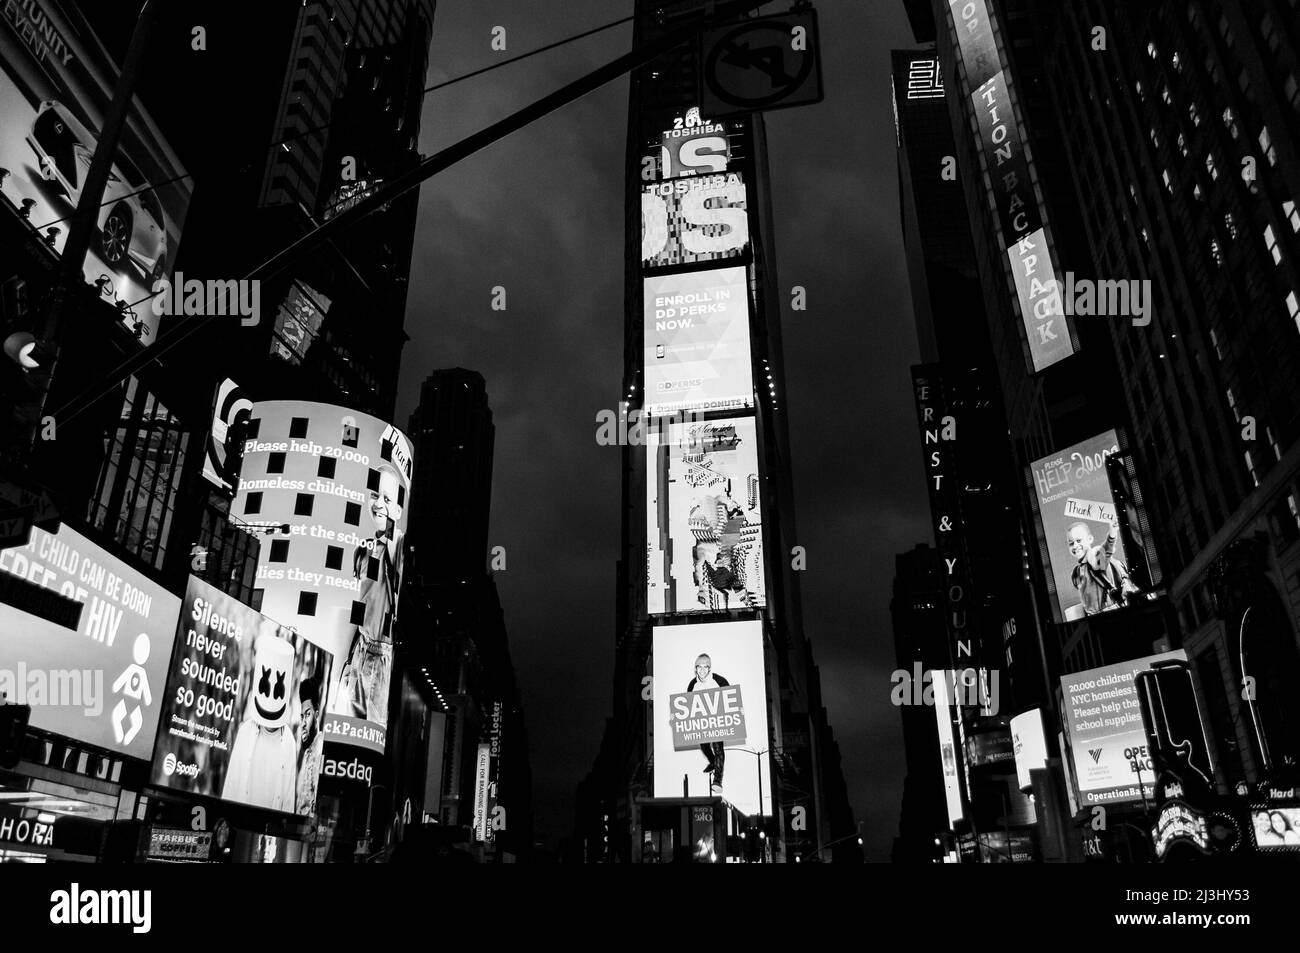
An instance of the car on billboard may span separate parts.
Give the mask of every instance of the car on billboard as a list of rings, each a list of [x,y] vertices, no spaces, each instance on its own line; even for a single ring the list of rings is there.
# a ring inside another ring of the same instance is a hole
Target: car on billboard
[[[107,264],[122,270],[130,259],[151,284],[166,275],[167,223],[160,203],[151,188],[141,189],[136,183],[144,180],[138,173],[127,176],[118,164],[114,164],[109,175],[98,217],[101,256]],[[41,101],[26,141],[36,154],[39,172],[44,180],[55,185],[73,207],[78,203],[97,143],[98,133],[80,122],[69,109],[56,100]]]

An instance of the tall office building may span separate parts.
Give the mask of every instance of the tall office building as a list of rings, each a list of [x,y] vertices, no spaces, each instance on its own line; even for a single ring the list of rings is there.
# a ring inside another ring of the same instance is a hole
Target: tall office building
[[[1022,476],[1017,509],[1027,535],[1026,564],[1033,607],[1017,630],[1041,632],[1047,691],[1063,676],[1092,671],[1122,681],[1166,651],[1187,666],[1204,714],[1218,795],[1286,777],[1295,754],[1295,715],[1282,700],[1282,684],[1297,667],[1292,543],[1297,535],[1294,450],[1295,268],[1290,256],[1300,218],[1292,218],[1296,158],[1294,9],[1292,3],[1181,3],[1053,5],[1017,0],[976,0],[961,4],[909,0],[906,5],[918,41],[933,41],[953,136],[953,155],[969,218],[976,266],[1015,466]],[[1081,770],[1078,756],[1091,729],[1066,692],[1043,707],[1049,763],[1059,746],[1076,811],[1104,802],[1112,816],[1137,815],[1152,794],[1153,760]],[[1060,855],[1154,857],[1169,845],[1133,840],[1113,827],[1103,835],[1076,828]],[[1104,580],[1085,567],[1091,537],[1104,538],[1116,555]],[[1240,687],[1249,675],[1257,688],[1245,699]]]
[[[764,130],[760,115],[717,121],[701,112],[695,100],[695,48],[687,43],[632,75],[627,159],[626,306],[623,415],[644,417],[647,444],[622,447],[622,556],[619,562],[614,708],[594,770],[579,792],[578,842],[587,859],[722,861],[828,859],[860,851],[856,843],[827,846],[854,833],[835,743],[821,704],[818,677],[800,617],[780,323]],[[690,691],[734,694],[739,684],[745,733],[694,735],[686,718],[669,724],[670,695],[686,706]],[[699,13],[703,3],[647,1],[636,4],[635,43],[647,42]]]
[[[1041,11],[1033,21],[1045,64],[1045,89],[1065,150],[1086,240],[1100,276],[1149,281],[1150,324],[1106,321],[1122,393],[1134,422],[1134,450],[1152,502],[1152,532],[1198,690],[1210,717],[1210,738],[1221,787],[1283,776],[1284,761],[1300,757],[1300,716],[1288,687],[1300,672],[1300,485],[1300,211],[1300,41],[1294,0],[1212,0],[1204,3],[1094,4]],[[1105,33],[1105,50],[1068,35],[1074,29]],[[1241,687],[1247,677],[1255,679],[1255,699],[1244,698]]]
[[[493,857],[518,856],[532,848],[531,774],[524,717],[495,576],[489,569],[488,537],[495,433],[485,382],[478,372],[454,368],[434,371],[424,380],[409,426],[416,463],[412,489],[411,531],[415,539],[403,607],[410,607],[406,661],[432,687],[445,724],[437,807],[428,802],[425,809],[443,825],[479,827],[473,836]],[[492,827],[490,816],[499,805],[506,825],[500,832]],[[486,804],[487,816],[476,825],[477,814]]]
[[[930,501],[938,564],[943,573],[938,609],[947,633],[942,652],[926,661],[927,672],[979,672],[978,706],[951,705],[955,739],[961,742],[942,781],[950,813],[938,830],[953,828],[972,835],[987,860],[1016,854],[1027,860],[1033,850],[1011,850],[1009,825],[1001,821],[1010,748],[1010,717],[1051,698],[1032,614],[1024,555],[1026,535],[1018,516],[1016,475],[1011,459],[1001,392],[984,313],[968,217],[955,163],[955,147],[945,99],[945,79],[933,50],[894,51],[893,78],[902,220],[920,354],[924,363],[912,369],[923,469]],[[932,721],[929,729],[946,741],[949,725]],[[915,730],[916,714],[903,708],[905,730]],[[934,714],[948,717],[948,709],[937,705]]]

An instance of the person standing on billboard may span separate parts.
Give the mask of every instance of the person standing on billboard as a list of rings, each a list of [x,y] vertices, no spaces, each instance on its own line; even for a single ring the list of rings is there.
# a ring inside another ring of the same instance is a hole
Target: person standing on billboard
[[[317,715],[321,692],[321,679],[317,674],[302,679],[299,686],[300,711],[298,776],[297,785],[297,813],[306,814],[314,810],[320,770],[320,750],[316,742],[318,735]]]
[[[378,488],[371,500],[371,512],[376,528],[375,535],[356,548],[354,555],[354,576],[361,580],[359,601],[364,604],[363,620],[354,631],[331,711],[386,724],[392,655],[392,623],[395,615],[403,561],[403,535],[396,525],[403,513],[399,499],[400,481],[396,470],[387,464],[380,466]]]
[[[730,683],[720,675],[712,673],[710,655],[700,654],[695,661],[695,677],[689,681],[687,692],[728,687]],[[711,794],[721,794],[725,757],[725,749],[722,742],[701,743],[700,748],[708,761],[705,771],[711,776]]]
[[[1070,553],[1077,561],[1071,576],[1074,587],[1079,591],[1084,615],[1088,616],[1123,605],[1127,594],[1138,590],[1131,581],[1127,569],[1114,555],[1117,540],[1118,524],[1113,518],[1105,545],[1094,545],[1094,537],[1086,522],[1074,522],[1067,530],[1067,545]]]

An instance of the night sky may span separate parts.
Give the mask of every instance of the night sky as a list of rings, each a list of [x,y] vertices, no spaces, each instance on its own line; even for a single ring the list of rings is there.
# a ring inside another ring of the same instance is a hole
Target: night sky
[[[575,788],[592,764],[611,705],[615,628],[615,566],[619,548],[619,449],[596,444],[596,414],[619,400],[623,360],[623,193],[628,88],[622,79],[441,174],[423,186],[411,280],[397,419],[404,426],[428,371],[454,365],[480,371],[486,380],[497,429],[490,544],[506,547],[507,569],[497,576],[530,736],[537,833],[552,846],[572,831]],[[802,578],[805,631],[812,641],[831,722],[841,747],[851,803],[863,827],[869,859],[885,860],[897,828],[903,774],[900,717],[889,701],[889,675],[895,667],[888,607],[896,553],[931,539],[908,371],[918,351],[902,250],[889,71],[889,49],[915,47],[900,1],[820,0],[826,98],[822,104],[769,113],[768,128],[787,379],[798,534],[809,564]],[[429,86],[631,14],[632,0],[439,0],[429,74]],[[629,25],[429,94],[423,115],[420,151],[431,154],[628,50]],[[787,309],[793,284],[807,289],[807,311]],[[506,27],[507,52],[489,48],[494,26]],[[491,310],[493,287],[506,288],[507,310]]]

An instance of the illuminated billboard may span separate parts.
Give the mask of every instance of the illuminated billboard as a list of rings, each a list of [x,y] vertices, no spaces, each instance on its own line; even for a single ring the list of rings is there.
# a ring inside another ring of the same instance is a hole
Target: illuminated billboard
[[[745,815],[771,814],[771,783],[758,778],[770,778],[766,683],[762,626],[758,620],[655,626],[653,636],[654,797],[697,797],[720,796]]]
[[[725,173],[683,177],[644,185],[642,191],[642,264],[647,267],[667,267],[732,258],[742,253],[749,244],[747,190],[740,173]]]
[[[697,122],[693,124],[684,123],[679,127],[662,133],[659,164],[660,176],[665,179],[727,171],[730,154],[730,149],[726,125],[722,123]],[[698,118],[693,114],[687,119]]]
[[[238,479],[238,446],[231,446],[237,426],[248,419],[253,404],[247,393],[231,379],[225,379],[218,386],[215,394],[212,418],[202,472],[205,479],[229,494],[233,492]]]
[[[672,423],[663,431],[647,431],[648,606],[651,614],[711,612],[764,607],[766,602],[762,540],[762,519],[755,421],[751,418],[727,418],[707,423]]]
[[[961,790],[961,750],[957,744],[953,730],[953,710],[956,705],[956,685],[957,673],[950,670],[935,670],[931,676],[945,794],[945,800],[950,826],[954,828],[964,815],[963,800]]]
[[[1119,536],[1117,516],[1105,464],[1106,457],[1119,451],[1116,431],[1110,430],[1056,454],[1033,462],[1030,467],[1040,531],[1040,553],[1054,598],[1052,608],[1056,622],[1070,621],[1125,606],[1138,588],[1129,577],[1123,544]]]
[[[1272,805],[1266,804],[1252,806],[1251,813],[1253,842],[1257,850],[1273,852],[1300,852],[1300,805],[1293,803],[1289,805]]]
[[[984,164],[985,184],[998,217],[1003,246],[1013,276],[1032,373],[1040,372],[1075,353],[1078,348],[1073,327],[1063,311],[1055,262],[1049,244],[1046,217],[1035,190],[1032,163],[1021,134],[1021,128],[1012,99],[1013,77],[1005,70],[996,44],[994,24],[984,0],[950,0],[949,11],[957,37],[966,90],[975,120],[976,140]]]
[[[1061,677],[1063,721],[1071,753],[1080,806],[1084,807],[1139,802],[1154,799],[1156,781],[1135,681],[1136,674],[1151,668],[1154,663],[1170,659],[1187,660],[1186,652],[1177,650]]]
[[[333,659],[330,653],[196,577],[189,577],[163,700],[164,718],[153,760],[151,784],[290,814],[314,814],[323,746],[324,694],[329,682]]]
[[[697,411],[748,409],[755,406],[750,347],[747,270],[741,266],[706,271],[646,278],[644,282],[644,362],[645,412],[653,417],[682,410]]]
[[[249,421],[239,488],[231,511],[234,518],[273,529],[262,543],[255,586],[262,594],[260,609],[265,615],[295,630],[335,657],[335,675],[329,691],[325,740],[355,744],[382,755],[385,743],[393,646],[393,626],[400,589],[413,462],[409,442],[398,429],[375,418],[337,406],[301,401],[268,401],[254,404]],[[288,534],[273,532],[284,525]]]
[[[1019,791],[1026,792],[1033,788],[1030,771],[1046,767],[1048,757],[1041,710],[1036,708],[1012,718],[1010,723],[1014,756]]]
[[[54,248],[61,253],[118,77],[118,70],[74,6],[52,0],[5,0],[0,13],[0,166],[10,174],[0,182],[5,198],[21,209],[43,237],[52,233]],[[147,301],[157,280],[171,273],[192,188],[182,166],[154,123],[137,101],[131,108],[109,176],[83,272],[87,282],[105,281],[106,293],[134,307],[122,317],[144,346],[155,342],[159,320]]]
[[[180,602],[176,596],[64,525],[55,535],[33,526],[28,545],[0,550],[0,690],[8,703],[31,705],[29,725],[118,754],[148,760],[152,754]]]

